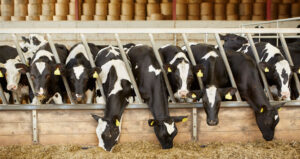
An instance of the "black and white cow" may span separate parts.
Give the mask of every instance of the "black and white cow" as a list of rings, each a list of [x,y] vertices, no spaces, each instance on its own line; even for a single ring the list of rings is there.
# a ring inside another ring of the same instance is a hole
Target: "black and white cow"
[[[149,119],[148,122],[149,126],[153,127],[156,135],[163,149],[168,149],[173,147],[173,140],[177,133],[175,122],[180,122],[186,120],[186,116],[173,117],[169,115],[167,93],[166,88],[162,74],[158,63],[154,55],[153,49],[149,46],[145,45],[139,45],[130,48],[127,53],[128,56],[132,65],[134,75],[142,97],[144,101],[148,106],[153,115],[154,119]]]
[[[202,98],[204,109],[207,115],[207,124],[211,126],[217,125],[219,121],[218,118],[218,114],[221,102],[225,97],[227,95],[233,96],[236,91],[236,89],[231,86],[226,70],[224,63],[220,55],[219,50],[215,49],[213,45],[201,44],[191,44],[190,46],[196,62],[197,64],[195,68],[193,69],[194,73],[201,77],[202,80],[205,87],[205,89],[196,92],[197,96]],[[185,46],[183,48],[186,52]],[[199,85],[198,87],[195,89],[199,89]],[[194,93],[190,93],[189,96],[192,94]],[[196,91],[191,91],[194,92]]]
[[[188,93],[190,92],[192,83],[193,83],[194,77],[192,70],[192,66],[186,54],[182,51],[180,47],[173,45],[167,45],[162,47],[158,50],[162,58],[164,64],[164,68],[165,68],[173,91],[174,93],[174,97],[179,101],[186,98]]]
[[[288,62],[277,47],[274,46],[269,43],[265,43],[261,42],[262,43],[255,43],[256,48],[260,59],[260,66],[264,72],[266,76],[269,85],[275,85],[278,91],[278,96],[280,100],[290,100],[290,80],[292,75],[292,71],[291,67]],[[221,39],[225,41],[224,46],[225,50],[232,50],[244,53],[250,55],[254,60],[254,56],[251,47],[246,38],[233,34],[228,34],[224,36],[221,35]]]
[[[100,117],[96,115],[92,115],[98,123],[96,131],[98,138],[100,147],[107,151],[111,151],[117,142],[119,138],[121,131],[122,115],[125,109],[129,102],[129,98],[133,95],[133,91],[130,79],[124,63],[122,60],[119,49],[113,46],[109,46],[100,50],[95,59],[96,66],[100,69],[99,77],[102,82],[106,99],[106,106],[105,110],[104,117]],[[97,95],[100,98],[101,95],[99,90],[97,90]]]

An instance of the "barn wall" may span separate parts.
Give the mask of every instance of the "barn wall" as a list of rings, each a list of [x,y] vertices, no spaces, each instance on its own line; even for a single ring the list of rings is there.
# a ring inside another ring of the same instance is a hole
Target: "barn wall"
[[[97,145],[97,139],[95,131],[97,124],[90,115],[92,113],[103,115],[103,110],[38,110],[38,124],[39,142],[42,144],[69,144],[92,145]],[[206,115],[202,108],[198,110],[198,142],[205,143],[217,141],[232,142],[242,142],[258,140],[262,140],[262,136],[256,124],[251,108],[221,108],[219,115],[219,122],[218,126],[208,126],[206,123]],[[0,145],[28,144],[32,144],[32,138],[31,111],[0,111]],[[131,109],[124,112],[122,124],[122,133],[120,137],[120,142],[131,142],[144,140],[158,143],[152,128],[149,127],[147,120],[152,117],[151,113],[146,109]],[[284,107],[280,112],[280,122],[276,128],[275,139],[296,140],[300,141],[300,108],[290,107]],[[186,115],[190,118],[186,123],[177,123],[178,133],[174,141],[176,143],[183,143],[192,141],[192,109],[170,109],[171,115]]]

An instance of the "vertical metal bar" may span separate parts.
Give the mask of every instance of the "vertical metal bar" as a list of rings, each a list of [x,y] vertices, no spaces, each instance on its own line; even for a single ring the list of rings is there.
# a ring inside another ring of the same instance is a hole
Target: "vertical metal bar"
[[[56,63],[61,63],[60,59],[57,52],[56,48],[52,40],[52,38],[50,34],[48,32],[47,36],[49,44],[55,59]],[[71,104],[75,104],[75,103],[72,97],[71,91],[66,78],[64,75],[61,75],[63,82],[67,92],[67,94],[70,100]]]
[[[92,67],[96,67],[94,60],[94,59],[93,55],[92,55],[86,39],[84,35],[85,34],[79,34],[81,35],[81,39],[82,41],[88,56],[90,64]],[[99,78],[96,79],[96,84],[100,89],[101,95],[102,95],[104,100],[106,101],[106,94],[105,96],[104,91],[101,79]]]
[[[79,0],[75,0],[75,16],[76,20],[79,20]]]
[[[227,72],[229,76],[230,80],[231,83],[234,88],[238,88],[237,87],[235,80],[233,76],[233,74],[230,67],[227,57],[222,44],[218,33],[215,33],[215,38],[219,47],[220,52],[226,68]],[[239,91],[238,90],[235,94],[235,95],[237,99],[237,101],[242,101],[241,98]]]
[[[193,121],[193,129],[192,134],[194,142],[195,140],[196,142],[198,138],[197,137],[197,126],[198,118],[197,113],[198,115],[197,110],[197,108],[193,108],[192,111],[193,119],[192,123]],[[182,35],[185,45],[187,49],[187,52],[193,66],[196,66],[196,62],[195,60],[191,49],[187,38],[185,33],[182,33]],[[204,87],[201,77],[199,77],[197,76],[198,83],[199,85],[201,90],[205,89],[204,88]]]
[[[279,38],[278,40],[279,34],[277,32],[276,43],[277,48],[279,44]],[[276,21],[276,26],[277,30],[279,27],[279,23],[280,22]]]
[[[161,72],[162,70],[164,80],[167,87],[167,90],[173,103],[175,103],[176,102],[171,86],[167,76],[167,74],[163,66],[163,62],[162,61],[159,53],[157,48],[156,47],[154,39],[152,34],[150,33],[149,35],[153,50],[156,58],[161,68]]]
[[[32,110],[32,134],[33,139],[32,139],[34,144],[37,144],[38,142],[38,137],[37,120],[37,112],[36,110]],[[25,64],[27,64],[28,63],[24,56],[19,44],[17,35],[16,34],[12,34],[13,38],[17,51],[22,63]],[[33,93],[35,94],[35,89],[34,91],[33,83],[30,77],[30,73],[28,72],[27,71],[26,76],[29,82],[30,87]]]
[[[292,58],[291,58],[289,50],[285,39],[282,33],[278,34],[280,35],[280,40],[283,48],[286,55],[287,59],[289,62],[291,66],[295,66],[294,65]],[[293,73],[293,75],[295,79],[296,86],[298,93],[299,95],[300,93],[300,84],[299,79],[297,75],[297,73]]]
[[[208,43],[208,33],[205,33],[205,41],[203,42]]]
[[[267,20],[271,20],[272,19],[272,15],[273,13],[271,11],[271,2],[272,4],[271,0],[267,0],[266,10],[267,14]]]
[[[173,20],[176,20],[176,0],[173,0],[172,3],[172,16]]]
[[[260,63],[259,56],[256,49],[255,45],[253,41],[252,36],[250,33],[247,33],[248,40],[251,46],[252,51],[254,55],[257,65],[258,64]],[[269,86],[267,82],[267,80],[264,73],[263,72],[259,67],[258,69],[260,74],[263,81],[264,87],[266,89],[268,97],[269,97],[270,101],[274,100],[273,99],[273,97],[270,91]]]
[[[139,102],[139,103],[143,103],[142,97],[141,96],[136,82],[132,71],[130,66],[129,63],[127,56],[124,50],[123,46],[119,37],[119,34],[116,33],[115,35],[116,41],[117,39],[118,46],[120,50],[121,55],[126,67],[128,73],[132,84],[136,95],[137,95]]]
[[[2,104],[8,104],[7,100],[5,96],[5,94],[3,90],[1,83],[0,85],[0,94],[2,102]]]

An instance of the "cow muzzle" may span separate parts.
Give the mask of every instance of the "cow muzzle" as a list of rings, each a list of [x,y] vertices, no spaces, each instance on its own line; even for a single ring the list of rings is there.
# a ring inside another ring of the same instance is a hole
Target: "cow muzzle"
[[[290,100],[290,92],[281,92],[281,96],[282,100]]]
[[[12,91],[18,90],[16,89],[18,88],[17,85],[11,84],[13,85],[7,85],[7,90]]]
[[[216,126],[218,124],[219,120],[217,119],[213,120],[207,119],[207,124],[210,126]]]
[[[75,94],[76,99],[79,103],[80,102],[83,100],[83,95],[79,94]]]
[[[188,93],[188,91],[184,90],[182,91],[178,91],[178,94],[180,98],[186,98]]]

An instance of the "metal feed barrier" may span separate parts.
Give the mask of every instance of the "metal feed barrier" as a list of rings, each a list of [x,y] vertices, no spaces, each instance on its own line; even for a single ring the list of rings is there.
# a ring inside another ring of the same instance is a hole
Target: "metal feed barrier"
[[[213,34],[217,43],[228,74],[233,87],[237,88],[235,80],[228,62],[227,57],[220,39],[219,34],[229,33],[242,34],[246,33],[250,44],[254,52],[256,62],[259,63],[259,58],[251,34],[256,33],[278,33],[286,54],[291,65],[293,65],[293,62],[290,56],[283,33],[300,33],[300,29],[261,29],[239,28],[224,28],[220,29],[198,28],[197,29],[193,28],[148,28],[142,29],[138,28],[126,29],[97,29],[99,28],[79,29],[68,28],[62,29],[34,29],[28,28],[22,29],[1,29],[0,34],[12,34],[16,47],[22,62],[26,64],[27,62],[23,55],[19,45],[17,34],[31,34],[29,33],[47,34],[47,38],[56,61],[58,64],[60,62],[58,56],[55,46],[52,40],[51,34],[80,34],[82,42],[83,43],[88,54],[91,66],[94,67],[95,63],[86,39],[85,34],[114,34],[123,60],[124,61],[136,94],[138,99],[138,103],[130,104],[128,105],[127,109],[143,109],[148,108],[146,104],[144,104],[140,94],[127,58],[120,39],[119,34],[127,33],[132,34],[149,34],[149,39],[154,50],[155,56],[158,61],[161,68],[166,85],[172,101],[169,105],[169,108],[185,108],[192,109],[192,116],[193,130],[192,132],[193,140],[197,140],[197,108],[201,108],[203,107],[202,103],[176,103],[166,72],[163,68],[163,64],[153,37],[153,34],[180,34],[183,38],[192,65],[196,65],[196,63],[191,50],[188,39],[186,34],[205,34],[206,42],[208,34]],[[20,105],[12,104],[8,104],[1,85],[0,86],[0,96],[3,102],[0,106],[0,110],[32,110],[32,120],[33,142],[38,144],[37,117],[36,110],[81,110],[104,109],[106,105],[100,104],[73,104],[75,103],[72,98],[69,86],[65,77],[63,75],[63,79],[71,104],[66,104],[56,105],[52,104],[38,105],[26,104]],[[238,101],[221,102],[221,107],[248,107],[249,105],[241,99],[239,91],[238,90],[235,95]],[[265,88],[266,88],[268,97],[270,98],[271,104],[277,104],[281,102],[273,101],[264,73],[259,69]],[[285,105],[292,106],[300,106],[300,101],[290,101]],[[104,93],[100,78],[98,78],[97,83],[103,96]],[[33,88],[33,84],[30,77],[29,73],[26,73],[31,88]],[[204,88],[203,83],[200,77],[197,78],[200,88]],[[299,94],[300,92],[299,78],[296,78],[296,83]],[[294,72],[294,77],[298,76]]]

